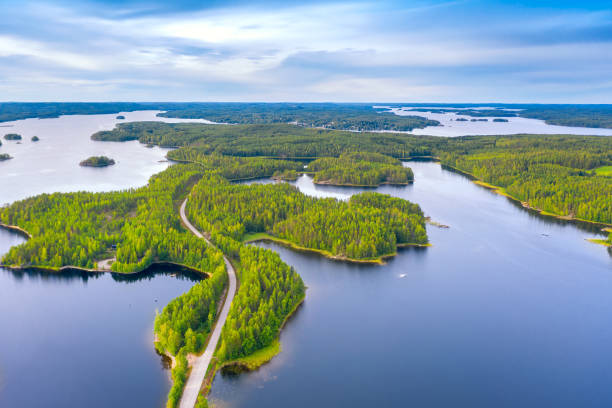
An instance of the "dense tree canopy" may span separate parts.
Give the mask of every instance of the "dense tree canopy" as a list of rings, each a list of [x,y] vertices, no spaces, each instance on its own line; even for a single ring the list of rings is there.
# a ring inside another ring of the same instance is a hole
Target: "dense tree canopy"
[[[381,184],[406,184],[412,182],[414,177],[411,169],[403,166],[399,160],[378,153],[364,152],[354,152],[350,153],[343,153],[337,158],[321,158],[309,163],[308,170],[316,173],[314,177],[314,183],[320,183],[338,185],[346,185],[377,186]]]

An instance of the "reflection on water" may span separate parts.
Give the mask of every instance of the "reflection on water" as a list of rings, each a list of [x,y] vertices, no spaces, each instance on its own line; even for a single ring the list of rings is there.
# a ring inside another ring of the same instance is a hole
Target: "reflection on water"
[[[71,115],[47,119],[28,119],[5,123],[4,126],[10,126],[10,132],[21,134],[23,139],[20,143],[3,140],[0,153],[8,153],[14,158],[0,163],[0,205],[42,193],[81,191],[109,191],[141,186],[146,184],[150,176],[163,170],[169,165],[165,158],[168,149],[156,147],[148,148],[136,141],[124,142],[107,142],[91,141],[90,136],[97,131],[113,129],[117,123],[136,121],[192,122],[208,122],[203,120],[176,119],[162,118],[155,116],[159,111],[122,112],[126,120],[116,120],[117,114],[97,115]],[[87,157],[105,155],[114,159],[117,164],[104,168],[81,167],[78,163]],[[30,140],[36,134],[41,140],[35,143]],[[0,136],[9,132],[0,130]]]
[[[60,273],[38,270],[16,271],[0,268],[0,325],[2,332],[0,339],[0,407],[6,407],[130,407],[163,407],[170,385],[167,358],[158,356],[153,346],[153,326],[156,310],[160,310],[172,299],[189,289],[201,277],[189,271],[157,265],[141,273],[130,275],[111,273],[92,273],[74,270]],[[10,246],[21,244],[25,239],[14,233],[0,228],[0,257]],[[37,389],[32,393],[32,383]]]
[[[431,126],[421,129],[415,129],[409,133],[420,135],[442,136],[451,137],[473,135],[503,135],[527,133],[534,134],[560,134],[591,135],[612,136],[612,129],[558,126],[546,124],[543,120],[518,117],[503,117],[509,122],[493,122],[494,116],[486,117],[487,121],[471,121],[471,119],[486,119],[483,117],[475,118],[459,113],[450,112],[444,113],[424,112],[412,110],[424,108],[413,108],[408,106],[400,108],[393,108],[389,110],[400,116],[413,115],[420,116],[439,121],[442,126]],[[458,120],[456,119],[466,119],[467,121]]]
[[[296,252],[272,243],[258,244],[274,250],[302,276],[308,288],[304,306],[281,333],[282,354],[256,372],[235,376],[217,375],[210,396],[223,407],[284,407],[290,401],[292,407],[384,406],[393,407],[604,407],[612,404],[609,380],[612,376],[612,326],[609,322],[612,311],[612,259],[604,248],[584,240],[596,236],[589,228],[530,213],[502,196],[478,186],[465,177],[442,169],[437,163],[410,162],[416,178],[411,186],[383,186],[375,190],[419,203],[427,215],[451,228],[427,227],[432,246],[424,249],[405,248],[383,266],[332,262],[314,254]],[[319,195],[334,193],[346,196],[364,189],[309,185]]]

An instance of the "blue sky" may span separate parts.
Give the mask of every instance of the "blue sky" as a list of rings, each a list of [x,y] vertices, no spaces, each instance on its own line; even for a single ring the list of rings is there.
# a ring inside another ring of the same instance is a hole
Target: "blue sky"
[[[341,101],[372,102],[505,102],[612,103],[612,8],[609,1],[495,1],[473,0],[441,1],[234,1],[125,1],[113,0],[36,2],[3,0],[0,4],[0,100],[9,101]]]

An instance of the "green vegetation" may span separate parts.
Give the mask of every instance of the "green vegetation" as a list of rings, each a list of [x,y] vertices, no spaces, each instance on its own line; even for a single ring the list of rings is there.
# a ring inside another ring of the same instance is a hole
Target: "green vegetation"
[[[612,128],[612,105],[565,105],[561,106],[553,105],[529,106],[523,111],[519,111],[519,116],[529,118],[544,120],[547,124],[563,126],[585,127],[598,128]]]
[[[291,169],[287,169],[282,171],[279,170],[275,171],[272,177],[273,179],[277,180],[294,181],[298,179],[299,173],[295,170]]]
[[[452,138],[429,137],[382,133],[357,133],[304,128],[288,125],[239,125],[233,126],[190,124],[175,125],[143,122],[121,125],[109,133],[109,138],[115,141],[129,133],[127,126],[136,133],[131,137],[146,142],[162,143],[170,141],[174,144],[192,146],[200,155],[217,154],[236,156],[305,157],[336,157],[349,152],[375,152],[398,158],[425,156],[438,156],[442,163],[470,174],[484,182],[503,188],[506,193],[529,206],[553,214],[604,223],[612,223],[612,210],[610,206],[611,178],[591,171],[599,167],[612,165],[612,138],[584,136],[566,136],[552,135],[484,136]],[[180,149],[171,153],[170,157],[182,154]]]
[[[594,171],[596,175],[605,176],[612,176],[612,166],[601,166],[603,167],[596,168],[592,171]]]
[[[157,104],[135,103],[61,103],[54,102],[43,103],[0,103],[0,122],[17,120],[31,118],[56,118],[62,115],[84,114],[105,114],[114,113],[122,111],[130,111],[150,109],[163,109]]]
[[[411,112],[455,113],[475,117],[520,117],[544,120],[547,124],[554,125],[574,127],[612,128],[612,105],[551,105],[529,104],[487,104],[491,109],[472,109],[482,105],[472,104],[415,104],[409,106],[416,106]],[[421,105],[430,107],[417,107]]]
[[[508,119],[500,118],[495,118],[494,117],[493,122],[509,122],[509,120]]]
[[[173,384],[169,392],[166,408],[174,408],[178,406],[189,373],[189,367],[185,352],[181,352],[174,358],[174,366],[172,367],[171,376]]]
[[[44,267],[52,269],[68,266],[94,268],[97,260],[109,258],[115,255],[117,260],[112,264],[112,270],[118,272],[133,272],[142,270],[157,261],[173,262],[212,274],[224,267],[221,253],[182,229],[175,205],[176,201],[184,196],[186,188],[202,173],[195,166],[176,165],[150,179],[149,185],[141,188],[109,193],[65,193],[44,194],[16,202],[7,207],[0,208],[0,221],[6,224],[18,226],[31,234],[32,238],[20,245],[12,247],[3,257],[2,262],[7,265]]]
[[[216,355],[220,362],[224,362],[248,356],[255,352],[266,348],[275,342],[284,322],[304,297],[305,287],[301,279],[294,269],[283,262],[275,252],[252,246],[241,246],[239,253],[239,262],[238,275],[240,286],[232,303],[228,318],[224,326]]]
[[[188,123],[174,124],[155,122],[132,122],[117,125],[114,130],[95,133],[91,139],[106,141],[117,141],[138,140],[144,144],[155,144],[168,147],[177,146],[188,146],[197,150],[200,155],[217,154],[233,156],[261,156],[283,158],[303,158],[336,157],[345,152],[358,151],[375,152],[399,158],[414,156],[429,156],[433,154],[430,146],[439,143],[444,138],[387,133],[361,133],[331,130],[305,128],[293,125],[281,124],[259,125],[212,125]],[[169,157],[174,159],[176,153],[172,152]]]
[[[14,133],[4,134],[4,139],[10,141],[22,140],[22,136],[18,134]]]
[[[413,181],[414,176],[411,169],[403,166],[399,160],[377,153],[365,153],[357,152],[353,153],[342,153],[339,158],[321,158],[309,163],[308,170],[316,172],[313,182],[323,184],[344,185],[377,186],[381,184],[407,184]]]
[[[375,260],[381,257],[394,254],[398,244],[427,244],[423,214],[418,206],[402,200],[403,206],[394,201],[392,206],[382,198],[365,200],[359,197],[377,193],[366,193],[354,196],[348,203],[334,199],[319,199],[307,196],[294,187],[285,183],[270,185],[249,185],[231,184],[216,176],[209,176],[202,179],[194,189],[187,208],[191,217],[202,229],[213,233],[212,238],[217,241],[215,234],[221,234],[237,242],[244,240],[244,236],[249,233],[266,232],[278,238],[289,241],[297,246],[320,251],[333,257],[350,260]],[[219,246],[227,253],[236,256],[239,251],[220,242]]]
[[[166,351],[173,355],[177,355],[181,349],[189,353],[195,353],[201,351],[205,344],[209,333],[216,319],[218,304],[227,281],[227,273],[216,273],[211,277],[196,284],[186,293],[171,301],[155,319],[155,333],[157,337],[157,349]]]
[[[371,105],[361,104],[336,104],[328,103],[306,104],[270,103],[205,103],[182,109],[174,109],[159,115],[164,117],[193,118],[204,118],[218,123],[251,124],[292,123],[300,126],[325,128],[342,130],[363,131],[381,130],[410,131],[416,128],[440,125],[437,121],[417,116],[398,116],[392,113],[377,111]]]
[[[115,164],[114,160],[105,156],[93,156],[86,159],[84,160],[79,163],[80,166],[89,167],[103,167],[110,166]]]
[[[505,193],[525,203],[525,205],[551,214],[608,224],[612,224],[612,179],[591,170],[612,164],[612,139],[603,137],[555,136],[512,136],[510,137],[487,137],[465,138],[447,143],[439,154],[443,164],[456,168],[492,185],[501,187]]]
[[[204,154],[201,149],[187,147],[170,151],[167,156],[169,159],[180,162],[196,163],[208,170],[219,172],[223,177],[229,180],[236,180],[266,177],[270,177],[279,172],[292,171],[296,171],[304,167],[300,162],[283,160],[274,160],[263,158],[248,158],[225,156],[217,154]]]
[[[125,118],[125,116],[123,115],[120,115],[116,116],[116,119],[119,120],[124,120]]]
[[[0,163],[1,161],[5,161],[13,158],[11,157],[13,156],[8,155],[10,154],[2,153],[4,154],[0,154]]]
[[[34,142],[38,142],[40,140],[38,136],[32,136],[31,141]]]

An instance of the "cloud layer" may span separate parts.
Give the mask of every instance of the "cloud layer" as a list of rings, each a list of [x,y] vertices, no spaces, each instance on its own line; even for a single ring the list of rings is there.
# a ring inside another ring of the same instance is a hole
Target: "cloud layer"
[[[601,2],[585,2],[579,7],[562,1],[514,2],[466,0],[448,1],[300,3],[212,2],[205,5],[196,1],[158,3],[152,2],[3,2],[0,8],[3,18],[0,33],[0,100],[175,101],[284,101],[525,102],[612,103],[612,12]]]

